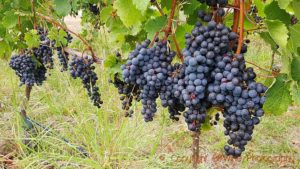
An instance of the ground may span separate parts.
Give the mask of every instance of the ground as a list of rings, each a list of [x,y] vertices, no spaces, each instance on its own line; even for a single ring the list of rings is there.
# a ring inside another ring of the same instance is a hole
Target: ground
[[[97,168],[152,168],[190,168],[191,143],[192,139],[183,119],[175,123],[168,119],[168,112],[160,107],[153,122],[145,123],[140,112],[140,103],[134,103],[135,113],[132,118],[125,118],[121,108],[121,104],[117,96],[117,91],[112,85],[108,83],[109,77],[102,65],[97,66],[97,73],[99,77],[99,84],[104,104],[102,108],[98,109],[92,106],[79,80],[73,80],[67,72],[60,72],[60,67],[56,66],[54,70],[50,72],[51,75],[43,86],[33,87],[32,96],[27,109],[28,116],[46,127],[47,129],[38,128],[29,130],[23,127],[24,123],[19,114],[20,107],[24,99],[24,86],[19,87],[18,78],[8,66],[8,61],[1,59],[0,64],[1,70],[0,79],[0,168],[28,168],[33,169],[48,168]],[[282,115],[275,116],[271,114],[267,114],[262,118],[262,122],[255,128],[253,139],[246,147],[246,151],[241,158],[234,159],[224,156],[223,148],[227,140],[223,133],[222,122],[208,131],[202,131],[200,138],[200,155],[199,168],[300,168],[300,108],[295,106]],[[264,43],[254,38],[247,54],[247,59],[267,68],[270,64],[267,58],[271,57],[271,52]],[[77,146],[83,146],[89,156],[84,156]],[[97,49],[104,45],[110,46],[100,39]],[[69,143],[64,142],[62,138],[67,138]]]

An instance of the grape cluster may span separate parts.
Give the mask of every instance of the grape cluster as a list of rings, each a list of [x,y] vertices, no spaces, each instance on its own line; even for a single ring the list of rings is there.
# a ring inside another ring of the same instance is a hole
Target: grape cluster
[[[218,6],[224,7],[228,4],[228,0],[197,0],[201,3],[205,3],[209,6],[215,6],[213,7]]]
[[[63,48],[64,46],[58,46],[56,49],[58,58],[61,66],[62,66],[61,71],[61,72],[69,70],[68,69],[68,64],[69,58],[69,54],[63,50]],[[67,44],[66,46],[68,46],[69,42],[70,44],[73,38],[67,31],[67,36],[64,38],[67,40]],[[55,44],[57,43],[55,42],[54,42]]]
[[[34,84],[40,85],[46,80],[46,76],[45,75],[47,70],[44,66],[44,65],[37,66],[36,62],[33,59],[31,54],[29,53],[23,53],[25,54],[13,55],[11,59],[9,65],[13,70],[15,70],[16,75],[18,75],[20,79],[20,85],[34,86]]]
[[[96,83],[98,79],[97,75],[94,71],[95,67],[93,65],[94,62],[92,58],[88,56],[84,56],[83,58],[80,58],[76,56],[73,56],[69,66],[70,66],[70,73],[71,75],[74,79],[79,78],[82,80],[83,87],[87,89],[88,94],[92,101],[94,105],[95,106],[99,108],[101,107],[102,102],[100,97],[99,88],[96,84]]]
[[[259,123],[261,117],[264,113],[262,107],[265,100],[264,92],[268,89],[260,83],[255,82],[256,75],[253,68],[247,68],[243,54],[247,51],[247,47],[245,43],[242,48],[241,54],[235,55],[233,51],[238,47],[230,44],[237,44],[237,35],[224,25],[211,21],[211,16],[207,17],[207,14],[203,11],[199,11],[199,17],[208,22],[205,26],[198,21],[191,33],[185,35],[185,47],[183,50],[184,60],[182,64],[171,64],[172,60],[175,55],[174,51],[169,52],[167,47],[166,42],[157,42],[154,47],[149,47],[150,41],[148,40],[137,46],[135,50],[130,54],[127,63],[121,66],[123,79],[125,84],[136,85],[141,91],[139,99],[141,99],[143,106],[142,114],[144,115],[145,121],[152,121],[154,114],[157,110],[156,104],[156,100],[159,96],[163,107],[168,107],[171,119],[178,120],[178,115],[185,110],[183,114],[189,130],[194,131],[199,131],[202,124],[206,122],[208,109],[215,107],[222,111],[224,119],[225,135],[229,136],[228,144],[224,148],[227,155],[238,156],[245,150],[245,146],[251,137],[255,125]],[[216,113],[214,121],[210,123],[216,125],[220,118],[220,114]]]
[[[129,58],[125,65],[122,65],[123,76],[124,82],[139,86],[141,93],[139,97],[143,105],[142,113],[146,122],[148,121],[152,121],[154,114],[157,110],[156,98],[158,98],[162,88],[165,84],[165,80],[172,71],[173,70],[171,64],[172,60],[176,53],[168,50],[167,43],[166,41],[158,42],[152,47],[148,48],[150,44],[150,40],[146,40],[141,44],[137,45],[135,50],[130,53]]]
[[[185,114],[189,130],[198,130],[205,117],[205,110],[210,107],[214,106],[224,108],[224,126],[226,130],[225,134],[230,136],[228,143],[235,147],[225,146],[225,150],[228,155],[240,156],[245,146],[250,139],[253,131],[254,125],[259,123],[259,119],[263,114],[262,106],[265,99],[263,96],[267,88],[254,80],[256,76],[252,68],[246,68],[245,61],[243,55],[234,56],[230,48],[230,42],[236,41],[237,35],[221,24],[217,24],[213,21],[210,21],[207,26],[203,26],[198,22],[190,35],[186,35],[186,47],[183,53],[185,57],[185,64],[186,66],[184,80],[185,87],[181,87],[181,95],[185,104],[189,109]],[[245,46],[241,53],[245,53],[247,49]],[[183,84],[180,80],[178,84]],[[198,74],[202,72],[204,74]]]
[[[122,96],[120,96],[120,100],[122,101],[122,109],[126,111],[125,114],[126,117],[131,117],[133,113],[133,110],[130,110],[130,108],[134,99],[138,99],[139,93],[140,95],[140,91],[138,87],[138,86],[126,83],[119,78],[119,74],[118,73],[114,75],[114,80],[110,80],[109,82],[114,84],[114,86],[118,89],[118,93]]]
[[[256,76],[252,68],[246,68],[245,61],[243,55],[239,55],[235,56],[231,53],[227,53],[221,58],[216,58],[216,68],[212,71],[211,76],[212,81],[208,87],[208,93],[209,91],[208,100],[214,105],[224,107],[224,119],[225,135],[229,136],[228,144],[233,145],[235,148],[229,146],[225,146],[225,150],[228,155],[240,156],[242,151],[244,151],[247,141],[251,140],[251,136],[255,125],[259,123],[259,117],[263,116],[264,112],[262,108],[265,98],[263,95],[267,89],[266,87],[254,80]]]
[[[69,54],[65,52],[64,52],[62,47],[57,47],[57,54],[61,67],[62,65],[61,72],[68,70],[68,66]]]
[[[49,38],[47,37],[48,33],[47,31],[42,28],[37,28],[39,36],[40,34],[40,39],[41,43],[39,47],[33,49],[34,54],[39,61],[44,65],[45,65],[46,68],[53,69],[54,65],[53,58],[53,54],[52,50],[50,46],[51,42]]]

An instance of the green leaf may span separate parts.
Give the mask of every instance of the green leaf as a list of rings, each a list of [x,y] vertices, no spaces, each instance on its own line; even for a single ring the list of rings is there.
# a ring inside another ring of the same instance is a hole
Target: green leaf
[[[25,37],[24,38],[26,42],[26,44],[29,48],[38,47],[40,44],[40,39],[39,35],[38,35],[36,30],[32,30],[30,31],[25,33]]]
[[[272,38],[268,32],[261,32],[260,34],[259,32],[260,37],[267,43],[270,44],[271,48],[273,51],[277,51],[278,47],[278,46],[274,40]]]
[[[189,1],[183,5],[183,8],[184,14],[188,15],[193,14],[196,9],[197,11],[197,9],[200,5],[200,3],[196,0],[191,0]]]
[[[289,27],[290,33],[289,43],[288,45],[289,49],[295,53],[297,53],[297,48],[300,47],[300,23],[295,24],[297,25],[293,25]]]
[[[100,15],[100,20],[102,23],[106,23],[109,18],[110,18],[113,11],[113,7],[111,6],[107,7],[106,7],[101,10]]]
[[[278,2],[278,6],[282,9],[286,9],[290,3],[291,2],[294,0],[277,0]]]
[[[68,42],[66,38],[67,37],[67,33],[64,30],[55,28],[54,27],[48,32],[48,36],[51,40],[55,40],[56,41],[56,45],[57,47],[62,46],[66,46]]]
[[[266,20],[266,25],[268,29],[269,33],[274,41],[282,48],[285,48],[287,44],[288,34],[288,30],[284,23],[280,22],[282,21],[274,20]]]
[[[53,0],[54,5],[54,9],[56,13],[60,16],[64,16],[68,15],[71,11],[71,5],[68,0]]]
[[[11,28],[17,25],[18,23],[18,16],[13,13],[15,12],[11,11],[7,11],[6,13],[5,11],[5,16],[3,18],[2,23],[4,27]]]
[[[116,0],[114,4],[114,6],[117,11],[117,13],[121,20],[127,28],[128,27],[133,26],[133,25],[140,24],[143,19],[143,17],[141,11],[137,9],[135,5],[133,4],[132,0]]]
[[[262,0],[254,0],[254,3],[258,11],[258,15],[261,17],[265,17],[264,9],[266,5],[264,3]]]
[[[294,80],[299,82],[300,84],[300,57],[298,56],[299,57],[294,57],[291,64],[291,75],[293,79]]]
[[[264,10],[265,14],[266,14],[266,18],[269,20],[279,20],[286,24],[286,25],[290,24],[290,20],[291,18],[289,14],[284,10],[279,8],[278,3],[275,1],[273,1],[273,2],[266,6]]]
[[[106,58],[104,62],[104,67],[107,68],[113,67],[113,66],[117,64],[117,58],[115,56],[111,55],[107,57]]]
[[[182,50],[185,46],[185,39],[184,37],[186,33],[191,32],[191,31],[193,28],[193,26],[192,25],[184,24],[185,25],[181,25],[177,27],[176,31],[175,35],[176,33],[177,40],[180,47]]]
[[[169,0],[161,0],[161,4],[160,2],[162,8],[165,8],[166,10],[170,10],[172,5],[172,2]]]
[[[152,39],[154,37],[155,33],[159,31],[166,25],[167,21],[167,17],[165,16],[161,16],[157,17],[153,19],[148,20],[146,23],[144,28],[147,33],[148,33],[147,36],[148,39]]]
[[[292,7],[296,17],[299,19],[300,19],[300,9],[299,11],[300,7],[300,0],[293,0],[292,5]]]
[[[137,9],[141,11],[142,15],[144,15],[146,10],[147,10],[148,6],[150,2],[151,1],[145,0],[146,1],[140,0],[132,0],[134,5],[135,5]]]
[[[280,74],[282,75],[278,76],[273,84],[268,90],[266,94],[267,98],[267,99],[263,107],[266,112],[269,113],[277,115],[281,115],[282,113],[286,112],[288,107],[291,103],[292,101],[289,89],[290,89],[290,84],[287,80],[287,75],[285,74]]]

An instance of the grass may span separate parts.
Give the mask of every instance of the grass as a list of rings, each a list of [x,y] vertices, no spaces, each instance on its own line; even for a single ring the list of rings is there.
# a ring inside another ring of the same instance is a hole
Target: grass
[[[159,107],[155,121],[148,123],[144,122],[140,113],[140,103],[135,103],[134,107],[136,112],[132,118],[125,118],[122,112],[116,89],[108,83],[108,75],[101,65],[97,67],[97,73],[100,77],[99,83],[104,104],[101,109],[97,109],[91,105],[85,91],[82,87],[80,81],[71,79],[67,72],[61,73],[59,66],[55,68],[43,86],[39,87],[34,87],[27,111],[29,117],[52,129],[57,135],[50,134],[47,130],[25,131],[22,126],[22,120],[18,114],[24,95],[24,87],[19,87],[17,77],[9,67],[7,61],[1,59],[0,90],[0,155],[14,152],[13,165],[23,169],[60,168],[66,169],[81,168],[131,168],[135,169],[146,168],[190,168],[190,154],[191,138],[183,118],[178,122],[169,121],[167,111]],[[223,135],[223,128],[221,123],[210,130],[201,133],[200,142],[200,151],[202,162],[198,168],[300,168],[300,121],[299,116],[300,110],[295,109],[280,116],[268,115],[264,116],[262,122],[255,129],[252,141],[246,146],[246,151],[241,158],[235,159],[223,156],[223,147],[228,139]],[[272,52],[267,48],[259,48],[265,44],[254,38],[246,58],[267,68],[270,64],[269,58]],[[84,157],[74,147],[62,141],[59,137],[65,137],[73,144],[85,147],[90,157]],[[108,50],[109,44],[105,49],[97,52],[105,56]],[[24,140],[29,140],[31,143],[29,147],[23,144]],[[0,156],[0,168],[4,160],[3,156]],[[100,44],[95,44],[96,49],[102,49]]]

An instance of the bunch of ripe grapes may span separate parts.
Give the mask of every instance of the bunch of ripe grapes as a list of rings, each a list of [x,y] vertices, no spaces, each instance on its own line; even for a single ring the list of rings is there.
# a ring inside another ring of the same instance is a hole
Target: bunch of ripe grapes
[[[247,46],[244,44],[240,55],[234,53],[237,47],[237,34],[223,24],[212,21],[212,17],[203,11],[199,11],[199,18],[208,23],[197,22],[191,33],[185,35],[185,47],[183,51],[184,60],[182,64],[172,62],[176,53],[170,50],[167,41],[156,41],[153,46],[150,46],[150,40],[146,40],[137,46],[129,55],[127,62],[121,66],[122,72],[122,79],[115,80],[119,93],[124,95],[125,97],[130,96],[132,91],[127,89],[136,86],[134,93],[136,100],[141,102],[143,106],[142,113],[146,122],[152,121],[157,110],[157,100],[160,98],[162,106],[168,108],[171,119],[178,120],[182,111],[189,130],[194,131],[199,131],[201,127],[206,120],[208,115],[207,111],[211,108],[216,108],[221,109],[224,120],[223,125],[225,129],[224,135],[229,136],[228,144],[224,148],[227,155],[240,156],[245,149],[246,144],[251,140],[254,126],[260,122],[260,119],[264,114],[262,107],[265,101],[265,93],[267,89],[264,85],[255,81],[256,75],[252,67],[246,67],[243,54],[247,52]],[[228,2],[218,1],[206,1],[206,3],[212,6],[224,6]],[[220,114],[217,114],[215,124],[220,118]],[[128,106],[126,110],[130,109],[132,98]]]

